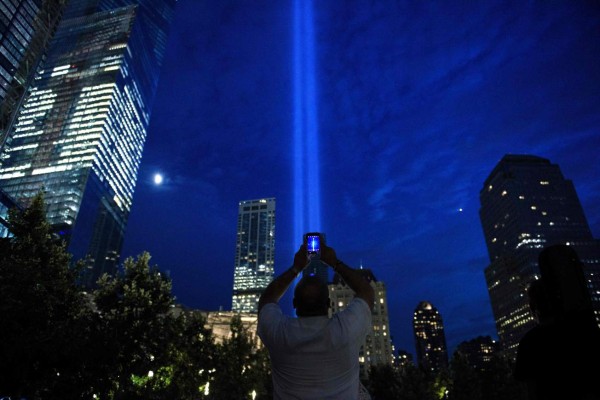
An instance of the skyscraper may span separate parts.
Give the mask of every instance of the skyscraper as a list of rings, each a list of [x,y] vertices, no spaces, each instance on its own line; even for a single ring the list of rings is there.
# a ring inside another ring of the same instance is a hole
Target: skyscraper
[[[174,11],[175,0],[71,0],[68,4],[50,46],[42,69],[36,77],[29,96],[20,110],[17,122],[9,134],[0,157],[0,187],[22,204],[43,189],[48,207],[47,215],[50,223],[58,229],[69,243],[69,251],[78,259],[88,256],[87,284],[92,284],[101,273],[114,271],[118,261],[132,200],[160,69],[165,51],[166,36]]]
[[[275,198],[266,198],[256,200],[240,201],[239,206],[233,290],[232,305],[232,311],[254,313],[258,312],[258,301],[263,291],[273,279],[274,271],[275,239]]]
[[[10,237],[12,235],[8,221],[9,210],[15,208],[19,208],[18,204],[0,188],[0,238]]]
[[[600,255],[598,241],[594,240],[572,182],[564,178],[559,166],[543,158],[527,155],[505,155],[486,180],[480,192],[480,217],[491,263],[484,271],[501,346],[508,356],[515,357],[519,340],[535,323],[530,311],[526,291],[529,282],[539,277],[538,260],[539,253],[544,247],[554,244],[568,244],[574,247],[586,265],[585,269],[593,301],[595,293],[596,310],[598,310],[600,291],[598,284]]]
[[[369,281],[374,290],[374,306],[372,312],[372,329],[366,337],[365,342],[360,349],[359,356],[360,373],[363,378],[367,377],[371,366],[382,365],[393,365],[394,359],[389,323],[386,288],[384,282],[378,281],[370,269],[361,269],[357,270],[367,281]],[[330,298],[332,305],[331,312],[335,313],[346,308],[355,295],[354,291],[350,288],[338,274],[334,274],[333,282],[328,285]]]
[[[40,65],[60,19],[66,0],[0,0],[0,149],[4,143],[7,133],[14,122],[17,112],[25,97],[37,70]]]
[[[498,343],[489,336],[479,336],[479,337],[466,341],[461,342],[456,348],[456,352],[461,353],[471,367],[481,371],[485,370],[496,353],[498,349]]]
[[[436,373],[448,367],[448,359],[447,348],[442,318],[437,309],[431,303],[423,301],[419,303],[414,312],[413,321],[413,327],[415,338],[417,361],[419,366],[430,372]]]

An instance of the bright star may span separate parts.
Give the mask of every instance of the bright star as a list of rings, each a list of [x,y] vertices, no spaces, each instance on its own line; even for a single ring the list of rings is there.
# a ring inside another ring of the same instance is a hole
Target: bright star
[[[162,175],[157,173],[157,174],[154,175],[154,182],[157,186],[158,185],[162,184],[163,180],[163,176]]]

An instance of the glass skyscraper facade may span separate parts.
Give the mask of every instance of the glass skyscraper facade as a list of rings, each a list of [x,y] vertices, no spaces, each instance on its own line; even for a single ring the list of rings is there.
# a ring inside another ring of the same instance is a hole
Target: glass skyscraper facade
[[[552,244],[567,244],[573,246],[584,263],[590,292],[598,310],[600,291],[598,284],[600,256],[598,241],[594,240],[572,181],[564,178],[559,166],[544,158],[528,155],[506,155],[495,167],[485,182],[480,192],[480,217],[491,263],[485,270],[486,281],[502,349],[508,356],[515,357],[518,344],[523,335],[535,325],[529,306],[526,290],[532,280],[539,278],[538,257],[542,249]]]
[[[430,372],[437,373],[448,367],[448,358],[447,347],[444,328],[442,318],[439,312],[430,302],[423,301],[418,304],[414,312],[413,325],[418,365],[425,370]]]
[[[15,208],[19,208],[18,204],[8,195],[0,188],[0,238],[4,238],[12,236],[12,234],[10,230],[10,226],[8,222],[9,210]]]
[[[239,202],[234,278],[232,305],[232,310],[237,312],[258,313],[258,301],[263,291],[273,279],[274,273],[275,238],[275,198],[270,198],[244,201]]]
[[[61,16],[66,0],[0,0],[0,149],[4,142],[18,110],[41,62]]]
[[[70,0],[50,46],[43,68],[36,77],[29,96],[20,111],[14,129],[10,131],[0,157],[0,187],[20,202],[25,203],[39,191],[44,190],[48,208],[47,215],[50,223],[57,228],[69,244],[69,250],[77,260],[88,256],[86,283],[91,285],[103,272],[113,272],[117,264],[132,200],[160,69],[164,55],[168,28],[173,16],[175,0]]]

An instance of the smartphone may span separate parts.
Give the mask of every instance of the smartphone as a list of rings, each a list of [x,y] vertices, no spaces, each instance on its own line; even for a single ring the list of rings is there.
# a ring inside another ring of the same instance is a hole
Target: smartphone
[[[316,255],[320,255],[322,238],[321,234],[317,232],[313,232],[304,234],[304,243],[307,250],[307,254],[310,256]]]

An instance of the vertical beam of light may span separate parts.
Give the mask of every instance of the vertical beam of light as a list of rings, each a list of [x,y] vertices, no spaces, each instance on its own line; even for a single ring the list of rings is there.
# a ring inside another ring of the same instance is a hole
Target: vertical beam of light
[[[303,130],[304,132],[302,113],[302,93],[301,58],[301,45],[302,33],[300,21],[301,21],[301,0],[296,0],[294,3],[294,10],[293,15],[294,21],[293,26],[294,30],[293,37],[293,114],[294,118],[293,135],[294,141],[293,145],[294,155],[293,161],[294,165],[294,237],[291,243],[297,243],[303,233],[304,225],[304,206],[303,179],[304,165],[303,142]]]
[[[320,231],[321,227],[320,170],[317,104],[317,93],[315,71],[315,58],[313,6],[312,0],[295,0],[294,5],[293,66],[294,82],[294,218],[294,242],[297,242],[303,233],[307,231]]]

